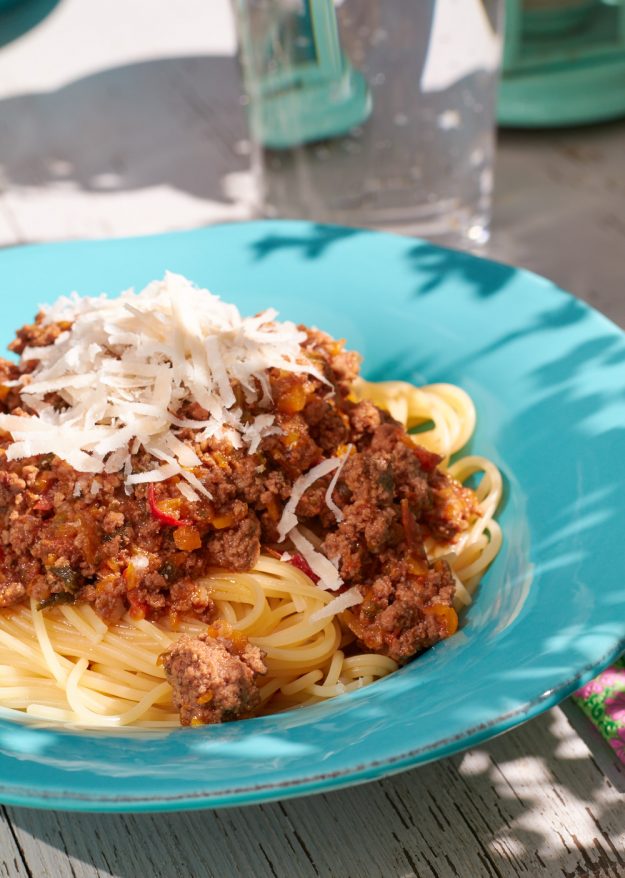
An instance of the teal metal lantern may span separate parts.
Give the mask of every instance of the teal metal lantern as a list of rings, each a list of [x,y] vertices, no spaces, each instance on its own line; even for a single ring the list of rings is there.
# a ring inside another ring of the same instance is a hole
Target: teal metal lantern
[[[625,116],[625,0],[506,0],[506,26],[502,81],[499,95],[498,120],[501,125],[543,127],[593,123]]]
[[[250,123],[253,136],[266,147],[273,149],[287,149],[301,144],[339,136],[365,121],[371,111],[371,95],[365,79],[360,72],[354,69],[342,51],[333,0],[270,0],[257,8],[250,0],[237,0],[235,4],[248,90],[251,98]]]

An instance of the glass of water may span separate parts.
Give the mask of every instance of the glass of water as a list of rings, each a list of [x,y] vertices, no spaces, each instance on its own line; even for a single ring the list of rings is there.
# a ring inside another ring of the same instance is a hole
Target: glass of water
[[[265,215],[380,228],[427,237],[454,246],[469,246],[487,241],[493,180],[495,101],[500,59],[503,0],[234,0],[240,40],[240,51],[248,99],[253,158],[260,210]]]

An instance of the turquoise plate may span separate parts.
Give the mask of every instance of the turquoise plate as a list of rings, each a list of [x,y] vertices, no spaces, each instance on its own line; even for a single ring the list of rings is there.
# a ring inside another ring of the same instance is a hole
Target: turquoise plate
[[[3,342],[34,313],[37,304],[74,289],[84,295],[141,286],[171,268],[237,303],[248,314],[273,304],[284,317],[323,327],[365,354],[364,372],[369,378],[456,382],[472,394],[480,417],[472,448],[493,457],[504,473],[506,492],[500,519],[505,533],[504,549],[486,576],[458,634],[382,682],[330,702],[302,710],[220,726],[152,734],[136,732],[89,733],[0,720],[0,800],[12,804],[80,810],[123,811],[172,810],[251,803],[328,790],[387,775],[485,741],[556,704],[625,650],[625,599],[623,550],[625,479],[625,341],[622,332],[602,316],[536,275],[413,240],[370,232],[286,222],[260,222],[145,238],[24,247],[0,252],[0,275],[3,280]]]

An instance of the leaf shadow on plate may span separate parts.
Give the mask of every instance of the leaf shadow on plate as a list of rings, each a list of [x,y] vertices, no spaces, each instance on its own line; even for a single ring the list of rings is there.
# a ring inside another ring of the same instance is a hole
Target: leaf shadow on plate
[[[394,352],[388,358],[377,365],[366,377],[373,381],[382,381],[391,378],[421,383],[436,380],[443,380],[463,386],[467,371],[475,361],[480,360],[529,336],[538,336],[543,333],[549,336],[556,330],[563,329],[588,319],[590,313],[583,303],[572,297],[568,297],[557,308],[545,308],[533,321],[499,336],[493,342],[475,347],[470,352],[459,357],[450,356],[445,359],[444,376],[439,374],[440,368],[433,360],[432,356],[425,356],[417,344]],[[612,333],[607,332],[604,337],[594,338],[582,348],[571,352],[570,361],[592,359],[596,353],[603,365],[618,364],[625,361],[625,348]],[[536,385],[554,386],[571,375],[569,360],[558,357],[549,364],[542,366],[536,375]],[[511,274],[501,285],[502,291],[512,275]]]
[[[471,254],[438,246],[426,241],[418,241],[408,250],[406,257],[413,270],[426,279],[415,290],[415,295],[423,295],[437,291],[441,285],[455,279],[472,290],[479,297],[488,297],[502,290],[517,272],[516,268],[503,264],[477,258]]]
[[[250,246],[255,258],[260,261],[281,250],[298,250],[305,259],[312,260],[323,257],[332,245],[363,233],[364,229],[318,224],[311,224],[309,234],[285,234],[278,232],[271,231],[256,240]]]

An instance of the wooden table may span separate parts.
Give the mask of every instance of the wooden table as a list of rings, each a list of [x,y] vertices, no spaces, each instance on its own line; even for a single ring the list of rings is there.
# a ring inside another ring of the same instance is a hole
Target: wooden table
[[[616,877],[625,875],[625,775],[573,705],[566,703],[483,747],[394,778],[331,794],[263,806],[172,815],[101,816],[2,808],[0,814],[0,875],[90,878],[94,876],[256,876],[336,876],[340,878],[468,878],[521,876]],[[31,0],[32,18],[48,7],[51,13],[30,32],[6,44],[0,53],[0,245],[75,237],[137,234],[248,217],[245,199],[249,148],[240,100],[233,31],[226,0],[188,0],[182,5],[159,0],[109,0],[105,3]],[[491,255],[542,272],[625,325],[625,125],[619,123],[587,130],[552,133],[507,133],[501,136]],[[0,45],[18,30],[14,17],[0,20]]]

